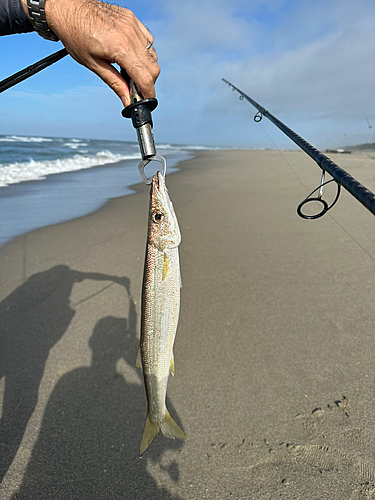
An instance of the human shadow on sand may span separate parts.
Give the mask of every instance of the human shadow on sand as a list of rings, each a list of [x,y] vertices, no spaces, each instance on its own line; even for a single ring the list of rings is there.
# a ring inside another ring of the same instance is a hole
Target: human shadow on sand
[[[0,303],[0,380],[5,377],[5,385],[0,423],[0,483],[10,466],[17,452],[29,420],[36,406],[39,388],[50,349],[62,338],[75,314],[75,310],[71,307],[69,298],[74,284],[86,279],[115,282],[122,285],[129,291],[130,279],[96,273],[86,273],[72,270],[64,265],[58,265],[46,271],[34,274]]]
[[[147,461],[159,462],[166,449],[178,450],[183,443],[160,437],[143,458],[139,460],[139,446],[145,419],[145,403],[144,389],[140,383],[129,383],[115,368],[120,358],[133,367],[137,350],[136,311],[130,292],[128,279],[93,273],[83,273],[71,270],[65,266],[58,266],[45,272],[36,274],[1,303],[0,312],[6,321],[1,341],[1,376],[6,376],[1,429],[5,444],[0,449],[4,474],[14,458],[30,417],[36,405],[38,389],[49,351],[63,335],[75,313],[68,300],[74,283],[83,279],[110,280],[123,285],[129,293],[129,309],[128,318],[105,317],[97,323],[89,343],[92,353],[92,366],[78,368],[61,377],[54,389],[47,404],[38,439],[35,445],[21,487],[13,499],[82,499],[151,498],[176,499],[167,490],[159,488],[147,470]],[[173,481],[178,481],[178,465],[173,461],[166,469]]]

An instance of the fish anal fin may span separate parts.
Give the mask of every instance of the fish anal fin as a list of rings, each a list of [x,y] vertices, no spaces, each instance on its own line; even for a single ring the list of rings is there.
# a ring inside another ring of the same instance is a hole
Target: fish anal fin
[[[140,449],[140,456],[142,456],[158,433],[159,431],[159,426],[158,422],[153,422],[150,418],[148,414],[147,414],[145,426],[144,431],[141,442]]]
[[[170,374],[173,376],[175,375],[175,369],[174,358],[173,353],[172,353],[169,369]]]
[[[166,410],[166,413],[163,421],[160,425],[161,430],[165,437],[172,438],[172,439],[177,438],[182,439],[186,441],[186,436],[185,434],[178,425],[169,414],[168,410]]]
[[[135,363],[136,368],[142,368],[141,351],[139,346],[139,348],[137,354],[136,361],[136,365]]]

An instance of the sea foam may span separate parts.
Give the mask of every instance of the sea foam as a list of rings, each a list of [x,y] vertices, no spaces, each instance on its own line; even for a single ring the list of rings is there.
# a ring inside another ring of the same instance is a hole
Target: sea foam
[[[0,165],[0,187],[3,187],[25,181],[38,180],[44,179],[47,175],[81,170],[107,164],[116,163],[123,160],[139,159],[139,155],[127,155],[115,154],[109,151],[104,150],[99,152],[94,155],[87,155],[77,154],[72,157],[53,160],[35,161],[31,159],[27,162],[17,162],[10,164]]]
[[[50,138],[36,137],[31,137],[21,136],[11,135],[13,136],[0,137],[0,142],[19,142],[30,143],[34,142],[35,143],[47,142],[51,142],[54,140]]]

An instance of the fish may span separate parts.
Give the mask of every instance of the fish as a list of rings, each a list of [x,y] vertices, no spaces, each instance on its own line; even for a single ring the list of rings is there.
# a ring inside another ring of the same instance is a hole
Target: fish
[[[173,346],[176,334],[180,309],[180,297],[181,279],[178,247],[181,241],[181,235],[176,215],[166,187],[163,175],[158,171],[151,181],[147,240],[142,292],[140,348],[137,355],[136,366],[142,368],[147,401],[147,413],[145,426],[140,447],[140,457],[145,452],[160,430],[168,438],[178,438],[186,440],[186,435],[169,414],[166,405],[166,396],[168,379],[170,372],[174,377],[174,365]]]

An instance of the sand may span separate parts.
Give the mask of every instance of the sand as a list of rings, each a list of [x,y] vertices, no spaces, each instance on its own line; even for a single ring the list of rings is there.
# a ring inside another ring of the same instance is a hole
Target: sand
[[[94,214],[26,234],[0,248],[1,304],[0,371],[0,462],[3,481],[0,487],[1,500],[74,499],[80,500],[149,499],[367,499],[375,496],[375,307],[375,218],[345,191],[329,217],[307,222],[297,216],[296,207],[308,192],[319,184],[320,170],[304,153],[292,152],[246,151],[200,152],[196,158],[181,163],[181,171],[166,178],[183,237],[180,249],[183,283],[180,320],[175,346],[176,376],[168,382],[168,408],[187,434],[187,443],[158,436],[141,460],[138,455],[145,417],[146,404],[141,373],[134,368],[139,334],[140,302],[148,206],[148,186],[138,185],[136,194],[113,200]],[[375,190],[375,158],[365,154],[331,156],[339,164],[370,189]]]

